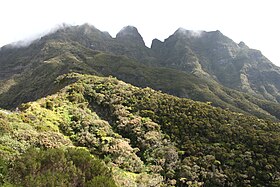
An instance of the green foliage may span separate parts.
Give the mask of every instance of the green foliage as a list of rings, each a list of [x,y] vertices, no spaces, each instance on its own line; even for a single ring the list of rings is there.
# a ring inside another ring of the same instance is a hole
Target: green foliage
[[[134,32],[133,38],[114,38],[88,25],[64,28],[33,43],[28,47],[14,49],[7,47],[2,48],[0,54],[0,106],[7,108],[19,107],[13,112],[0,109],[0,186],[117,186],[160,186],[279,186],[280,176],[280,124],[269,120],[280,120],[279,89],[279,70],[258,52],[243,45],[237,45],[218,31],[205,33],[203,37],[189,37],[186,32],[176,32],[163,43],[155,40],[151,49],[145,47],[140,35]],[[82,73],[107,76],[113,76],[143,88],[137,88],[111,77],[107,78],[77,74]],[[207,102],[208,104],[178,98],[152,90],[146,86],[177,96]],[[112,169],[113,173],[99,160],[90,154],[104,160]],[[38,99],[36,102],[22,103]],[[84,147],[76,150],[75,146]]]
[[[21,186],[88,186],[91,184],[96,184],[96,186],[103,186],[99,184],[105,183],[108,186],[116,186],[111,176],[111,172],[101,161],[97,159],[92,157],[89,152],[83,149],[69,148],[65,150],[61,149],[49,149],[47,150],[29,149],[16,160],[9,174],[12,183]]]
[[[262,185],[276,186],[279,182],[280,161],[278,157],[280,144],[280,127],[279,123],[261,119],[251,116],[214,107],[209,103],[203,103],[179,98],[158,92],[148,88],[137,88],[111,77],[107,78],[72,73],[58,77],[58,81],[65,82],[72,80],[76,81],[54,94],[34,102],[22,104],[17,112],[0,112],[1,135],[0,140],[0,153],[3,158],[1,162],[3,174],[1,180],[6,185],[11,184],[27,186],[32,183],[37,185],[82,186],[102,185],[137,186],[254,186]],[[83,149],[65,148],[73,145],[85,148]],[[103,160],[107,165],[92,157],[91,154]],[[112,174],[106,166],[112,167]],[[29,149],[36,146],[38,149]]]
[[[0,157],[0,183],[1,187],[6,181],[5,181],[7,173],[8,173],[8,165],[7,161],[2,158],[4,157]]]
[[[201,43],[197,43],[199,52],[193,50],[192,44],[185,41],[191,38],[170,37],[173,39],[166,41],[168,46],[163,45],[159,48],[150,49],[133,41],[115,40],[91,26],[85,25],[78,27],[68,28],[57,32],[45,37],[26,48],[6,49],[1,51],[0,56],[2,76],[0,83],[0,107],[9,109],[14,108],[24,102],[32,101],[56,92],[77,79],[70,77],[61,81],[55,79],[59,76],[71,72],[108,76],[113,76],[137,86],[144,87],[148,86],[156,90],[161,90],[167,93],[177,96],[205,102],[211,101],[214,105],[237,112],[254,115],[264,119],[279,119],[280,106],[277,100],[277,90],[279,86],[277,81],[277,74],[273,74],[276,70],[267,69],[272,75],[255,72],[260,76],[264,75],[263,79],[268,81],[249,81],[241,77],[248,77],[247,63],[251,63],[250,59],[251,51],[244,51],[236,56],[240,56],[233,62],[231,56],[224,56],[229,53],[221,54],[219,49],[215,50],[210,50]],[[262,88],[251,90],[252,85],[262,84]],[[79,102],[79,96],[74,94],[68,97]],[[229,43],[232,48],[238,47],[230,41],[226,39],[225,46]],[[260,57],[259,61],[270,67],[270,63]],[[211,40],[206,44],[217,46],[216,40]],[[218,63],[221,57],[226,58],[221,61],[230,61],[222,65]],[[217,39],[222,40],[223,35]],[[52,107],[48,102],[48,108]],[[210,52],[216,53],[211,56]],[[246,83],[240,82],[244,79]]]
[[[280,127],[279,123],[274,123],[270,121],[261,120],[257,118],[216,108],[206,104],[185,99],[181,99],[154,91],[148,88],[144,89],[139,89],[118,81],[112,78],[102,79],[93,76],[90,81],[81,77],[81,81],[76,84],[89,83],[84,92],[85,96],[92,108],[107,120],[112,121],[115,129],[122,135],[131,140],[132,145],[139,146],[141,158],[149,165],[152,172],[157,172],[164,176],[166,184],[170,184],[174,183],[172,180],[176,179],[178,184],[184,183],[200,185],[204,184],[208,186],[215,185],[243,185],[270,184],[278,180],[279,164],[278,158],[280,141],[279,137]],[[170,140],[175,143],[176,148],[170,143]]]
[[[85,186],[88,187],[94,187],[92,186],[101,187],[117,187],[114,181],[114,180],[111,179],[107,177],[103,176],[99,176],[95,177],[91,180],[88,182],[87,182]]]

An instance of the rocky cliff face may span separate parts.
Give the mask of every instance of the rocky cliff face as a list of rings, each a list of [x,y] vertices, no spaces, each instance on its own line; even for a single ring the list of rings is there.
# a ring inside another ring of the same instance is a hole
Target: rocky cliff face
[[[120,30],[116,36],[116,39],[124,43],[133,43],[134,45],[145,46],[145,45],[144,41],[142,37],[139,33],[137,29],[138,28],[136,28],[132,26],[127,26]]]
[[[280,186],[280,137],[279,74],[280,70],[258,51],[251,49],[243,42],[237,44],[225,36],[220,31],[206,32],[202,31],[196,32],[180,29],[164,41],[154,40],[150,49],[146,47],[141,36],[135,27],[126,27],[119,32],[115,38],[87,24],[80,26],[62,28],[55,32],[43,37],[24,47],[4,46],[0,52],[0,186],[49,186],[117,186],[151,186]],[[3,110],[2,107],[9,109],[18,107],[16,111]]]
[[[124,27],[114,39],[107,32],[103,32],[90,25],[86,24],[80,26],[64,27],[55,32],[38,39],[28,46],[20,47],[4,46],[0,52],[0,106],[9,108],[17,106],[19,103],[34,100],[55,91],[54,82],[56,77],[64,73],[75,72],[107,76],[112,75],[135,85],[143,87],[148,86],[175,95],[201,101],[210,101],[216,106],[227,108],[235,111],[249,113],[261,117],[280,118],[279,92],[280,88],[280,69],[274,65],[258,51],[251,49],[243,42],[238,44],[218,31],[207,32],[203,31],[191,31],[180,28],[163,42],[156,39],[153,40],[151,48],[146,47],[142,37],[136,28],[131,26]]]
[[[177,69],[183,71],[192,73],[198,76],[207,76],[211,78],[224,86],[247,93],[253,94],[266,99],[279,102],[279,92],[280,74],[279,68],[273,64],[257,50],[251,49],[243,42],[237,44],[229,38],[223,35],[220,31],[206,32],[202,31],[196,32],[182,29],[178,29],[177,31],[163,42],[156,40],[154,40],[151,48],[156,54],[159,59],[159,65]]]

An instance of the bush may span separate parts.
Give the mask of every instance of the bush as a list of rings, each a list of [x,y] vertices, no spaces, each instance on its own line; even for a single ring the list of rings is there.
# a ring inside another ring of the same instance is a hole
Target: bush
[[[80,186],[78,187],[88,186],[88,184],[100,184],[105,181],[109,184],[111,184],[107,186],[114,186],[114,182],[111,176],[111,171],[107,168],[105,164],[98,159],[92,157],[90,153],[84,149],[69,148],[65,150],[61,149],[51,149],[43,150],[31,148],[33,149],[30,149],[15,161],[14,166],[11,170],[9,174],[10,180],[11,183],[20,186],[65,186],[69,187]]]
[[[87,182],[85,186],[88,187],[117,187],[117,186],[113,180],[105,176],[98,176],[94,178],[88,182]]]

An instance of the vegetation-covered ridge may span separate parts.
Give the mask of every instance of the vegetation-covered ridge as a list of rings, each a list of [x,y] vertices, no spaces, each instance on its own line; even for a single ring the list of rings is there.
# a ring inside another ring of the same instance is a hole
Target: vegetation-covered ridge
[[[124,186],[280,186],[280,162],[279,157],[280,135],[280,124],[250,116],[211,106],[211,103],[203,103],[168,95],[148,88],[138,88],[112,77],[108,78],[72,73],[57,78],[57,84],[71,83],[57,93],[30,103],[20,105],[16,112],[0,111],[0,165],[0,183],[7,185],[21,186],[29,186],[34,183],[38,186],[103,186],[100,184]],[[86,160],[92,160],[91,164],[82,165]],[[53,178],[59,179],[52,184]],[[53,165],[58,165],[58,167],[49,167]]]
[[[279,82],[280,72],[279,68],[275,66],[258,51],[237,44],[219,32],[203,32],[200,37],[193,37],[189,31],[180,29],[163,42],[154,39],[151,49],[146,47],[141,36],[135,27],[126,27],[114,38],[107,33],[100,31],[92,26],[85,24],[85,25],[62,28],[33,42],[29,46],[19,47],[6,46],[1,48],[0,53],[0,108],[11,109],[23,103],[36,100],[56,92],[65,86],[53,84],[56,78],[61,75],[72,72],[102,76],[111,76],[140,87],[149,87],[180,97],[205,102],[211,101],[212,105],[238,112],[254,115],[263,119],[280,120],[279,92],[280,88]]]

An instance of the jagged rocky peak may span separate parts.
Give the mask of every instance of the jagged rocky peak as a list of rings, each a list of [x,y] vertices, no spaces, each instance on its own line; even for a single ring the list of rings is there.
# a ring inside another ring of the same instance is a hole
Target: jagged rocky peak
[[[221,32],[218,30],[214,31],[205,32],[205,33],[203,36],[202,41],[208,45],[209,46],[216,47],[220,48],[217,50],[221,50],[219,54],[223,56],[223,53],[227,54],[228,52],[231,53],[236,53],[239,49],[239,48],[238,44],[233,41],[233,40],[226,36]],[[229,55],[232,56],[232,55],[233,54]]]
[[[152,42],[151,47],[152,49],[157,48],[161,48],[163,45],[165,43],[157,39],[153,39]]]
[[[80,28],[84,34],[87,34],[98,33],[104,36],[104,37],[111,38],[112,38],[110,34],[106,31],[101,31],[94,26],[87,23],[84,24],[80,26],[78,26],[79,30]]]
[[[217,30],[215,31],[210,31],[206,32],[204,39],[209,39],[219,41],[227,42],[232,43],[233,41],[222,33],[221,31]]]
[[[218,40],[222,40],[233,41],[227,37],[221,32],[219,30],[213,31],[195,30],[188,30],[183,28],[179,28],[174,32],[173,36],[182,37],[192,39],[198,38],[196,39],[207,39]]]
[[[213,31],[208,31],[206,32],[208,36],[212,36],[221,37],[226,37],[220,30],[217,30]]]
[[[136,27],[132,26],[125,26],[127,27],[123,27],[118,33],[116,37],[119,38],[130,36],[137,37],[141,36],[138,31]]]
[[[71,26],[73,25],[63,24],[57,27],[53,33],[63,33],[67,32],[65,33],[74,32],[86,32],[84,33],[91,32],[97,30],[99,30],[93,26],[88,24],[89,23],[86,23],[82,25]],[[50,34],[52,34],[51,32]]]
[[[136,27],[132,26],[127,26],[125,27],[120,30],[116,36],[116,39],[121,40],[127,42],[133,42],[138,44],[145,45],[144,41],[142,37],[139,33]]]
[[[86,31],[99,30],[97,28],[92,25],[91,25],[87,23],[84,24],[80,26],[77,27],[81,29],[82,29]]]

